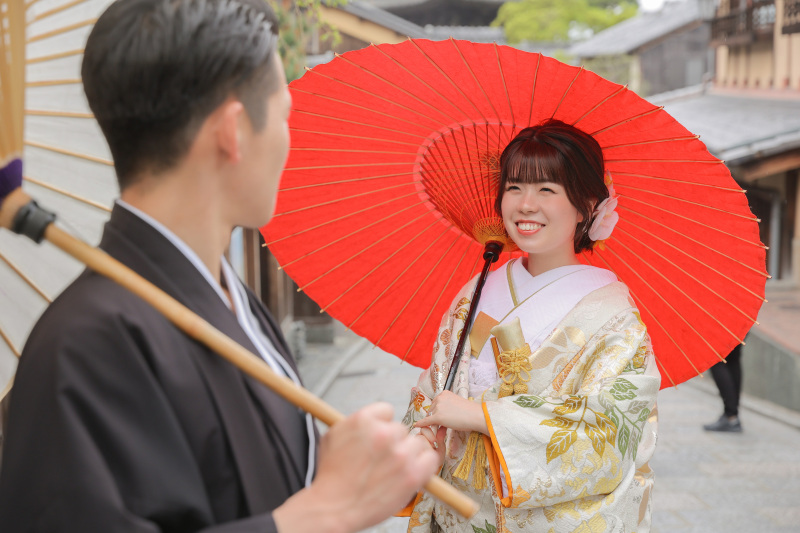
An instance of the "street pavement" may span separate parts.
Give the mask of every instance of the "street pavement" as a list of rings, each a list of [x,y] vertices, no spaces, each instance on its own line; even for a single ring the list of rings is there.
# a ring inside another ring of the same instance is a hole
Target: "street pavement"
[[[716,420],[722,411],[722,403],[712,380],[709,376],[696,378],[678,387],[664,390],[659,394],[659,432],[657,449],[651,464],[656,476],[653,500],[653,533],[800,533],[800,413],[745,395],[741,399],[740,416],[745,431],[740,434],[704,432],[702,425]],[[350,332],[341,331],[333,344],[308,344],[298,362],[301,374],[308,388],[347,415],[371,402],[384,401],[393,405],[396,419],[402,418],[408,404],[410,387],[416,383],[420,370],[378,349]],[[400,533],[406,531],[407,519],[392,518],[366,531],[370,533]]]

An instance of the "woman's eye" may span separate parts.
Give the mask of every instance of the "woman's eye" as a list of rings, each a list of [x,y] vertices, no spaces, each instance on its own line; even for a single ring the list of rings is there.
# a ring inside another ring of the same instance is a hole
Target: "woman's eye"
[[[543,192],[548,192],[552,193],[556,192],[554,190],[548,187],[543,187],[539,190]]]
[[[519,190],[520,189],[518,185],[512,184],[510,184],[506,186],[506,191],[517,190]]]

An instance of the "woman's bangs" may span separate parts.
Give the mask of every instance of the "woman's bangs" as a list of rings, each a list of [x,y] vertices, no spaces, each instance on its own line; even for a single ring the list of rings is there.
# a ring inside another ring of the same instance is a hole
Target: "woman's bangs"
[[[548,182],[562,184],[563,180],[563,164],[560,160],[560,154],[553,147],[543,143],[525,143],[518,149],[509,154],[509,160],[506,165],[506,180],[511,182],[531,184],[535,183]]]

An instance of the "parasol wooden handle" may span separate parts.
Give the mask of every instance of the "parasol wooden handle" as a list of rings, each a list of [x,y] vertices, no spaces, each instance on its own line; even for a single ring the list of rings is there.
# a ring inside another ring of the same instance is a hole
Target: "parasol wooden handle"
[[[44,237],[56,246],[85,264],[93,270],[120,284],[149,303],[186,334],[204,344],[234,365],[267,386],[288,401],[330,426],[343,419],[344,415],[322,400],[288,378],[277,374],[260,358],[234,341],[160,289],[106,253],[83,242],[50,223],[44,231]],[[426,490],[465,517],[472,517],[479,509],[475,502],[438,477],[434,476],[425,485]]]

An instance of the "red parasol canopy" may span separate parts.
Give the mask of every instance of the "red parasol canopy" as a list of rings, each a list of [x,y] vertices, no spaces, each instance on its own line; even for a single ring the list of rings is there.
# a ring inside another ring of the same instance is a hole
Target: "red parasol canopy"
[[[629,288],[650,332],[664,387],[680,383],[720,361],[748,333],[764,300],[765,248],[759,241],[758,225],[741,190],[723,163],[711,155],[700,141],[664,111],[624,88],[585,70],[514,48],[452,40],[444,41],[409,40],[401,44],[373,46],[345,54],[311,70],[290,85],[294,106],[290,123],[293,145],[281,185],[275,217],[262,231],[269,248],[296,283],[327,312],[380,347],[418,366],[427,367],[440,320],[457,292],[480,269],[484,241],[503,232],[493,209],[498,181],[498,160],[503,147],[522,129],[552,117],[577,126],[599,141],[618,196],[620,220],[611,238],[580,257],[586,263],[612,270]]]

